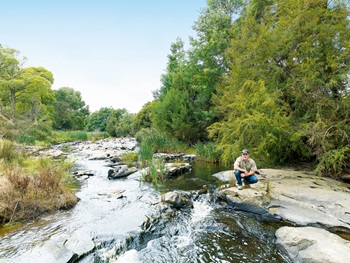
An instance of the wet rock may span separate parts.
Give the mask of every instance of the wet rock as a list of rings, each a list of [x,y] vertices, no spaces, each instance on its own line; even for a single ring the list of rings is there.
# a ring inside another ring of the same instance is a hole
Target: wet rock
[[[114,168],[115,169],[110,169],[108,172],[108,179],[112,180],[114,179],[118,179],[126,177],[138,171],[139,170],[135,167],[130,167],[130,168],[126,165],[120,165]]]
[[[78,177],[85,176],[94,176],[96,173],[96,171],[92,170],[78,170],[80,171],[75,171],[73,174],[73,175]]]
[[[192,166],[188,163],[166,163],[165,166],[165,176],[168,177],[172,177],[181,175],[192,170]]]
[[[115,197],[115,198],[119,199],[124,197],[123,192],[125,192],[125,190],[123,190],[119,189],[109,193],[98,193],[98,195],[103,196],[107,196],[109,198]]]
[[[219,190],[214,193],[218,199],[224,200],[225,202],[233,208],[238,211],[242,211],[258,215],[265,219],[276,220],[282,220],[281,216],[271,212],[265,207],[267,196],[266,198],[266,194],[258,189],[252,188],[248,188],[243,191],[238,190],[237,188],[230,187],[228,188]]]
[[[349,263],[350,247],[350,242],[345,240],[334,234],[322,229],[311,227],[282,227],[276,231],[277,243],[281,251],[287,254],[294,263],[305,263],[309,262],[316,263]]]
[[[94,243],[89,235],[85,235],[80,233],[68,235],[61,235],[53,237],[43,243],[40,247],[36,247],[35,249],[30,252],[30,258],[34,258],[38,259],[38,262],[45,262],[60,263],[75,262],[84,255],[93,251],[95,247]]]
[[[112,156],[109,158],[112,163],[116,163],[121,161],[120,156]]]
[[[193,203],[189,197],[185,194],[180,192],[169,192],[164,194],[163,194],[161,198],[163,202],[165,202],[169,204],[173,207],[177,209],[187,208],[191,208],[193,207]]]
[[[161,159],[166,161],[179,160],[187,161],[191,161],[195,160],[196,155],[192,154],[176,153],[155,153],[153,156],[153,158]]]
[[[196,157],[196,155],[192,154],[189,154],[182,156],[182,159],[185,161],[194,161]]]
[[[199,194],[197,195],[207,194],[208,192],[208,186],[207,185],[203,185],[201,189],[197,191],[199,192],[196,192]]]

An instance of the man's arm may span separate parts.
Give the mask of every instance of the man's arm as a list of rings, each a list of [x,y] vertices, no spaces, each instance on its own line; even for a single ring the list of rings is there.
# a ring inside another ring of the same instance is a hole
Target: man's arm
[[[247,170],[242,168],[239,166],[241,158],[242,157],[238,157],[235,162],[234,165],[234,170],[237,170],[241,172],[241,177],[249,176],[249,174]]]

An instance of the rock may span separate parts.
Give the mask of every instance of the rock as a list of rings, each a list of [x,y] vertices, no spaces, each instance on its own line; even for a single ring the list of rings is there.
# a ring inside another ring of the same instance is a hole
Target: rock
[[[73,251],[78,257],[79,258],[84,255],[94,250],[95,246],[94,242],[93,242],[91,237],[89,235],[85,235],[83,238],[84,235],[78,235],[75,237],[69,237],[65,243],[65,247],[71,251]]]
[[[335,228],[340,229],[345,233],[350,232],[350,185],[327,178],[317,177],[304,172],[272,169],[262,169],[260,175],[257,175],[259,182],[248,187],[241,190],[231,184],[227,189],[217,189],[217,196],[225,201],[236,209],[245,210],[258,206],[269,211],[271,215],[277,215],[286,220],[302,226],[321,226],[330,231]],[[232,171],[226,171],[213,175],[227,182],[232,176]],[[254,208],[252,212],[257,211],[261,211]]]
[[[94,176],[96,173],[96,171],[92,170],[80,170],[75,172],[72,174],[78,177],[85,176]]]
[[[108,179],[118,179],[126,177],[138,171],[139,170],[135,167],[130,167],[129,169],[127,165],[120,165],[114,169],[110,169],[108,172]]]
[[[95,245],[90,236],[90,234],[79,233],[75,233],[70,235],[61,235],[52,237],[38,246],[33,249],[28,251],[28,257],[35,259],[37,263],[44,263],[49,262],[60,263],[75,262],[84,255],[85,255],[91,252],[95,249]],[[19,259],[19,262],[28,262],[24,260],[26,256],[24,253],[23,257],[23,261]]]
[[[192,166],[188,163],[166,163],[165,166],[165,176],[168,177],[178,176],[192,170]]]
[[[116,163],[121,161],[121,160],[119,156],[112,156],[109,158],[112,163]]]
[[[198,196],[199,195],[206,194],[208,193],[208,186],[207,185],[203,185],[201,189],[197,191]]]
[[[124,197],[123,192],[125,192],[125,190],[123,190],[119,189],[109,193],[98,193],[98,195],[103,196],[107,196],[109,198],[114,197],[118,199],[122,198]]]
[[[345,240],[334,234],[322,229],[311,227],[282,227],[276,231],[277,243],[280,249],[285,253],[287,253],[291,260],[296,263],[348,263],[350,258],[350,242]]]
[[[347,175],[343,175],[339,178],[345,182],[350,183],[350,174],[345,174]]]
[[[231,182],[224,187],[217,189],[216,194],[218,198],[224,200],[235,209],[245,211],[262,216],[263,219],[283,219],[304,227],[295,228],[283,227],[276,232],[277,242],[283,251],[290,256],[291,261],[297,263],[316,263],[320,262],[333,263],[349,262],[350,248],[349,242],[339,237],[350,237],[350,185],[339,182],[329,178],[316,177],[305,172],[269,169],[263,169],[258,177],[259,182],[241,190],[234,186],[235,180],[232,170],[213,175],[224,182]],[[311,227],[310,226],[324,227],[324,229]],[[340,233],[338,236],[329,232]]]
[[[153,156],[153,158],[161,159],[167,161],[174,160],[178,160],[191,161],[195,160],[196,155],[192,154],[176,153],[171,153],[173,154],[167,153],[155,153]]]
[[[177,209],[188,208],[192,208],[193,206],[193,204],[190,198],[186,195],[180,192],[169,192],[164,194],[163,194],[161,198],[163,202],[165,202],[171,205],[175,208]]]
[[[270,179],[268,188],[271,201],[268,207],[269,210],[282,216],[282,217],[300,225],[308,225],[319,224],[326,228],[335,227],[344,227],[350,230],[350,190],[341,183],[330,178],[326,178],[318,177],[297,171],[267,170]]]
[[[196,155],[192,154],[189,154],[182,156],[182,159],[185,161],[194,161],[196,157]]]
[[[213,175],[215,177],[224,182],[229,182],[234,181],[234,183],[236,179],[235,178],[235,174],[234,176],[233,170],[228,170],[226,171],[222,171]]]
[[[271,212],[265,207],[267,197],[265,193],[258,188],[249,188],[242,191],[235,188],[231,187],[229,188],[220,190],[215,192],[216,197],[224,201],[233,208],[238,211],[242,211],[250,213],[261,216],[265,219],[274,220],[272,221],[278,220],[282,220],[281,216]]]

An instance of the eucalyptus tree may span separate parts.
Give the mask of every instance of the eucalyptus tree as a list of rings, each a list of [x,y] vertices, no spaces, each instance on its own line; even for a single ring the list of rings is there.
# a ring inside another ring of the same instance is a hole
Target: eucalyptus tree
[[[48,120],[51,119],[50,114],[52,115],[52,102],[54,99],[54,94],[51,88],[54,81],[53,76],[51,72],[42,67],[24,67],[25,58],[19,58],[19,53],[17,50],[10,48],[4,48],[0,45],[0,108],[1,112],[0,116],[4,119],[10,120],[12,122],[16,122],[16,121],[20,115],[37,123],[39,117],[42,117]]]
[[[17,99],[17,103],[16,107],[19,114],[24,115],[36,124],[38,122],[38,118],[42,118],[46,121],[52,121],[54,109],[52,104],[55,99],[55,94],[51,87],[52,87],[54,81],[53,74],[49,71],[42,67],[30,67],[22,70],[21,74],[20,79],[23,80],[24,88],[21,92],[18,93]]]
[[[23,79],[20,79],[21,74],[22,70],[22,66],[25,60],[26,59],[18,59],[19,51],[12,48],[5,48],[0,45],[0,105],[1,115],[3,119],[7,119],[9,121],[14,121],[16,113],[15,104],[17,96],[24,90]]]
[[[90,113],[89,108],[85,103],[82,98],[80,92],[68,87],[63,87],[54,91],[56,100],[53,103],[55,111],[55,122],[54,126],[56,129],[69,130],[84,130],[86,126],[86,121]]]

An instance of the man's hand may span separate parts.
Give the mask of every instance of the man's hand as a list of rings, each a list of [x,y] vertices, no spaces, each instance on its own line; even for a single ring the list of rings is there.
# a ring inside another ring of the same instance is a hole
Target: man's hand
[[[241,177],[244,177],[249,176],[248,171],[245,170],[245,171],[241,173]]]

